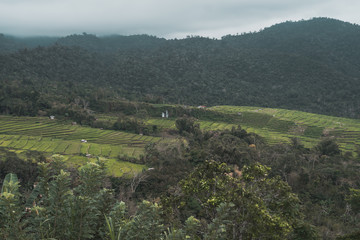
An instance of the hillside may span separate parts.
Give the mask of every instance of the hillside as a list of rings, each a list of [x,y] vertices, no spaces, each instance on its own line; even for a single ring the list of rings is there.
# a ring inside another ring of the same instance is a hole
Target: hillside
[[[3,188],[0,200],[3,204],[6,195],[8,178],[18,179],[22,201],[17,201],[19,209],[13,222],[20,223],[25,219],[32,223],[34,227],[22,226],[20,233],[27,233],[21,239],[38,239],[37,233],[41,226],[36,210],[38,206],[44,207],[48,203],[57,203],[67,196],[77,196],[83,200],[81,189],[95,184],[104,186],[102,192],[110,194],[105,198],[98,196],[91,202],[93,207],[96,199],[101,203],[106,203],[106,207],[83,213],[93,216],[113,216],[113,205],[121,201],[121,218],[115,216],[112,220],[132,219],[141,213],[141,200],[155,201],[154,206],[161,207],[162,215],[142,235],[154,230],[154,226],[167,227],[179,226],[187,230],[187,219],[200,219],[204,224],[213,223],[217,216],[203,215],[208,210],[229,203],[236,203],[236,213],[249,209],[256,211],[247,220],[264,222],[265,229],[259,233],[248,227],[244,228],[250,233],[261,234],[268,237],[270,232],[275,235],[271,239],[319,239],[344,239],[340,236],[359,236],[359,210],[358,205],[360,158],[360,120],[341,118],[282,109],[232,106],[216,106],[208,108],[163,104],[152,104],[137,102],[116,102],[108,114],[95,114],[96,118],[92,123],[93,128],[76,124],[66,117],[56,116],[54,120],[47,117],[20,117],[4,115],[0,116],[0,172]],[[274,214],[279,220],[291,223],[288,230],[280,232],[283,237],[277,237],[280,227],[268,230],[274,223],[267,224],[257,210],[257,206],[268,209],[261,212]],[[49,197],[36,187],[38,179],[43,184],[49,184],[49,195],[57,192],[53,189],[67,189],[54,201],[46,201]],[[239,214],[228,214],[221,222],[230,226],[237,223]],[[113,231],[102,227],[106,219],[99,219],[95,222],[101,232]],[[203,228],[194,232],[200,239],[207,227]],[[235,230],[229,228],[226,239],[232,239]],[[32,210],[33,214],[23,213],[24,206]],[[168,236],[163,227],[156,234]],[[58,185],[61,173],[65,179],[63,185]],[[287,218],[288,211],[293,211],[294,220]],[[160,117],[163,111],[168,111],[169,118]],[[0,235],[7,236],[5,223]],[[252,190],[260,197],[248,197]],[[8,211],[7,205],[1,204],[2,212]],[[74,204],[65,204],[61,209],[71,208]],[[75,199],[69,198],[68,203],[75,203]],[[145,219],[154,219],[149,213]],[[142,134],[135,133],[139,126]],[[163,239],[160,237],[150,237],[150,239]],[[14,233],[14,228],[9,228],[9,232]],[[87,237],[94,240],[98,237]]]
[[[172,142],[177,136],[168,136],[167,132],[176,131],[176,120],[184,114],[193,118],[202,131],[219,131],[230,130],[239,126],[248,132],[255,133],[262,137],[266,144],[273,145],[290,143],[292,138],[296,138],[307,148],[314,148],[323,138],[334,138],[343,152],[354,152],[360,149],[360,120],[342,118],[282,109],[232,106],[216,106],[204,109],[198,109],[194,107],[185,107],[174,105],[151,105],[138,106],[139,112],[148,112],[149,115],[135,115],[131,116],[144,122],[144,127],[158,129],[150,135],[134,134],[129,128],[127,132],[101,129],[74,125],[69,120],[51,120],[46,117],[20,117],[0,116],[0,147],[21,150],[29,150],[43,152],[49,155],[58,154],[65,155],[70,162],[79,160],[78,156],[90,155],[92,157],[100,157],[112,159],[124,157],[128,157],[137,159],[144,154],[144,149],[147,144],[151,143]],[[97,115],[93,125],[105,123],[109,126],[114,126],[123,112],[113,112],[109,115]],[[170,118],[161,118],[159,112],[165,110],[169,112]],[[159,109],[151,112],[150,108]],[[82,138],[88,142],[83,143]]]
[[[197,112],[189,112],[186,114],[196,116],[196,121],[202,130],[207,131],[222,130],[235,128],[239,125],[248,132],[256,133],[264,139],[266,143],[272,145],[291,142],[291,139],[298,138],[306,148],[313,148],[324,138],[334,138],[342,151],[354,152],[360,145],[360,121],[356,119],[343,118],[283,109],[236,106],[214,106]],[[176,129],[175,119],[151,118],[145,122],[150,125],[157,125],[159,129]],[[175,115],[174,111],[168,106],[170,114]]]
[[[220,40],[196,37],[178,40],[167,40],[145,35],[98,37],[90,34],[74,35],[62,38],[39,42],[44,47],[30,48],[34,45],[34,38],[25,45],[26,39],[22,39],[20,45],[18,39],[2,36],[0,40],[1,53],[0,58],[0,77],[1,87],[0,112],[5,113],[36,115],[38,110],[46,111],[53,102],[69,103],[79,96],[93,103],[100,98],[111,99],[123,98],[142,101],[176,103],[195,105],[240,105],[285,108],[337,116],[359,118],[360,58],[360,26],[332,19],[317,18],[306,21],[280,23],[258,32],[234,36],[225,36]],[[23,45],[29,46],[26,50],[20,50]],[[55,40],[55,44],[49,46],[50,42]],[[31,99],[31,106],[25,99]],[[22,86],[20,91],[17,86]]]
[[[134,171],[134,173],[142,170],[144,166],[118,160],[121,158],[137,158],[144,153],[144,146],[151,142],[160,142],[161,138],[146,136],[141,136],[129,133],[89,128],[73,125],[69,122],[56,121],[48,118],[40,117],[33,118],[29,117],[18,117],[0,116],[0,147],[11,150],[19,154],[25,153],[28,151],[36,151],[44,154],[48,157],[59,157],[66,163],[68,167],[78,167],[92,161],[94,162],[98,158],[105,160],[109,175],[119,177],[128,172]]]

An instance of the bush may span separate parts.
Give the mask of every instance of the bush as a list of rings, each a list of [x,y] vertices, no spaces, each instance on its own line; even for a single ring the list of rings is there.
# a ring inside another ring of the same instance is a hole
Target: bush
[[[334,138],[326,138],[324,139],[318,143],[318,144],[315,148],[319,153],[321,155],[333,156],[338,155],[341,153],[339,147]]]

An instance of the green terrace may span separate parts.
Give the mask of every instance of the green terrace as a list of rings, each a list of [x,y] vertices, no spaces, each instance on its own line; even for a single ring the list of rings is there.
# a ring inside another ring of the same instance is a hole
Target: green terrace
[[[144,147],[149,143],[158,143],[162,141],[172,141],[171,138],[148,136],[113,130],[105,130],[77,125],[73,125],[69,122],[50,119],[46,117],[22,117],[0,116],[0,147],[10,148],[16,151],[27,150],[33,150],[43,152],[49,155],[60,154],[66,158],[68,162],[79,163],[86,160],[86,156],[90,158],[100,157],[110,159],[115,159],[119,157],[126,157],[139,158],[144,152]],[[263,137],[267,143],[272,144],[289,142],[291,137],[298,137],[306,147],[310,148],[317,144],[322,137],[335,137],[343,151],[353,151],[360,142],[360,120],[335,117],[289,110],[268,108],[227,106],[217,106],[196,112],[197,121],[201,129],[208,131],[230,129],[239,125],[248,132],[253,132]],[[175,118],[165,118],[157,117],[144,120],[145,124],[151,126],[156,125],[158,130],[176,129]],[[102,115],[100,119],[114,122],[117,118],[113,116]]]
[[[360,120],[336,117],[291,110],[269,108],[251,107],[223,106],[210,107],[209,110],[231,115],[234,117],[236,123],[240,124],[247,131],[256,133],[262,136],[270,143],[274,143],[283,141],[287,141],[292,137],[297,137],[303,142],[305,146],[310,147],[317,143],[322,137],[335,137],[340,146],[341,149],[345,151],[353,151],[356,145],[360,145]]]
[[[340,147],[344,151],[353,151],[357,145],[360,145],[360,120],[335,117],[297,111],[281,109],[253,107],[223,106],[216,106],[205,109],[203,114],[198,114],[197,121],[201,129],[209,131],[214,130],[219,130],[230,129],[239,125],[247,131],[255,133],[263,137],[267,143],[271,144],[284,143],[289,142],[291,138],[295,137],[301,140],[305,147],[311,148],[315,145],[324,137],[335,137]],[[151,118],[146,121],[146,125],[157,125],[159,129],[175,129],[175,118]]]
[[[71,123],[61,122],[43,117],[22,117],[0,116],[0,147],[5,147],[18,152],[29,150],[42,152],[50,156],[60,154],[66,161],[70,165],[78,166],[92,159],[99,157],[108,159],[107,164],[112,166],[110,174],[121,175],[126,171],[119,165],[130,164],[132,169],[138,170],[144,166],[123,162],[116,160],[119,157],[126,157],[139,158],[144,152],[145,145],[152,142],[156,143],[161,141],[162,138],[109,130],[105,130],[75,125],[71,125]]]

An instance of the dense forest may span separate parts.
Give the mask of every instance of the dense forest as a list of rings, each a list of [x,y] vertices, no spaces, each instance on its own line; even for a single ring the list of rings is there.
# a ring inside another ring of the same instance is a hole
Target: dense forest
[[[257,32],[231,36],[225,36],[221,39],[212,39],[194,36],[183,39],[168,40],[147,35],[98,37],[90,34],[74,35],[61,38],[17,38],[4,35],[0,36],[0,94],[0,112],[21,115],[37,115],[40,111],[45,112],[59,104],[72,104],[78,97],[90,103],[90,108],[94,110],[91,103],[101,100],[126,99],[157,103],[175,103],[195,105],[245,105],[294,109],[317,113],[355,118],[359,117],[360,26],[324,17],[305,21],[281,23]]]

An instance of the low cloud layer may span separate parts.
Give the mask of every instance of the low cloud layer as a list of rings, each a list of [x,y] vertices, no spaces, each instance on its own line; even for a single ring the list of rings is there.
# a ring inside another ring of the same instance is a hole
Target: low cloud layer
[[[224,35],[255,31],[288,20],[308,19],[314,17],[329,17],[359,24],[360,20],[358,12],[360,8],[360,1],[355,0],[235,0],[150,0],[33,0],[1,0],[0,5],[0,32],[7,34],[22,36],[45,35],[58,36],[85,32],[100,35],[119,34],[123,35],[138,34],[147,34],[170,38],[182,38],[188,35],[198,35],[218,38]]]

